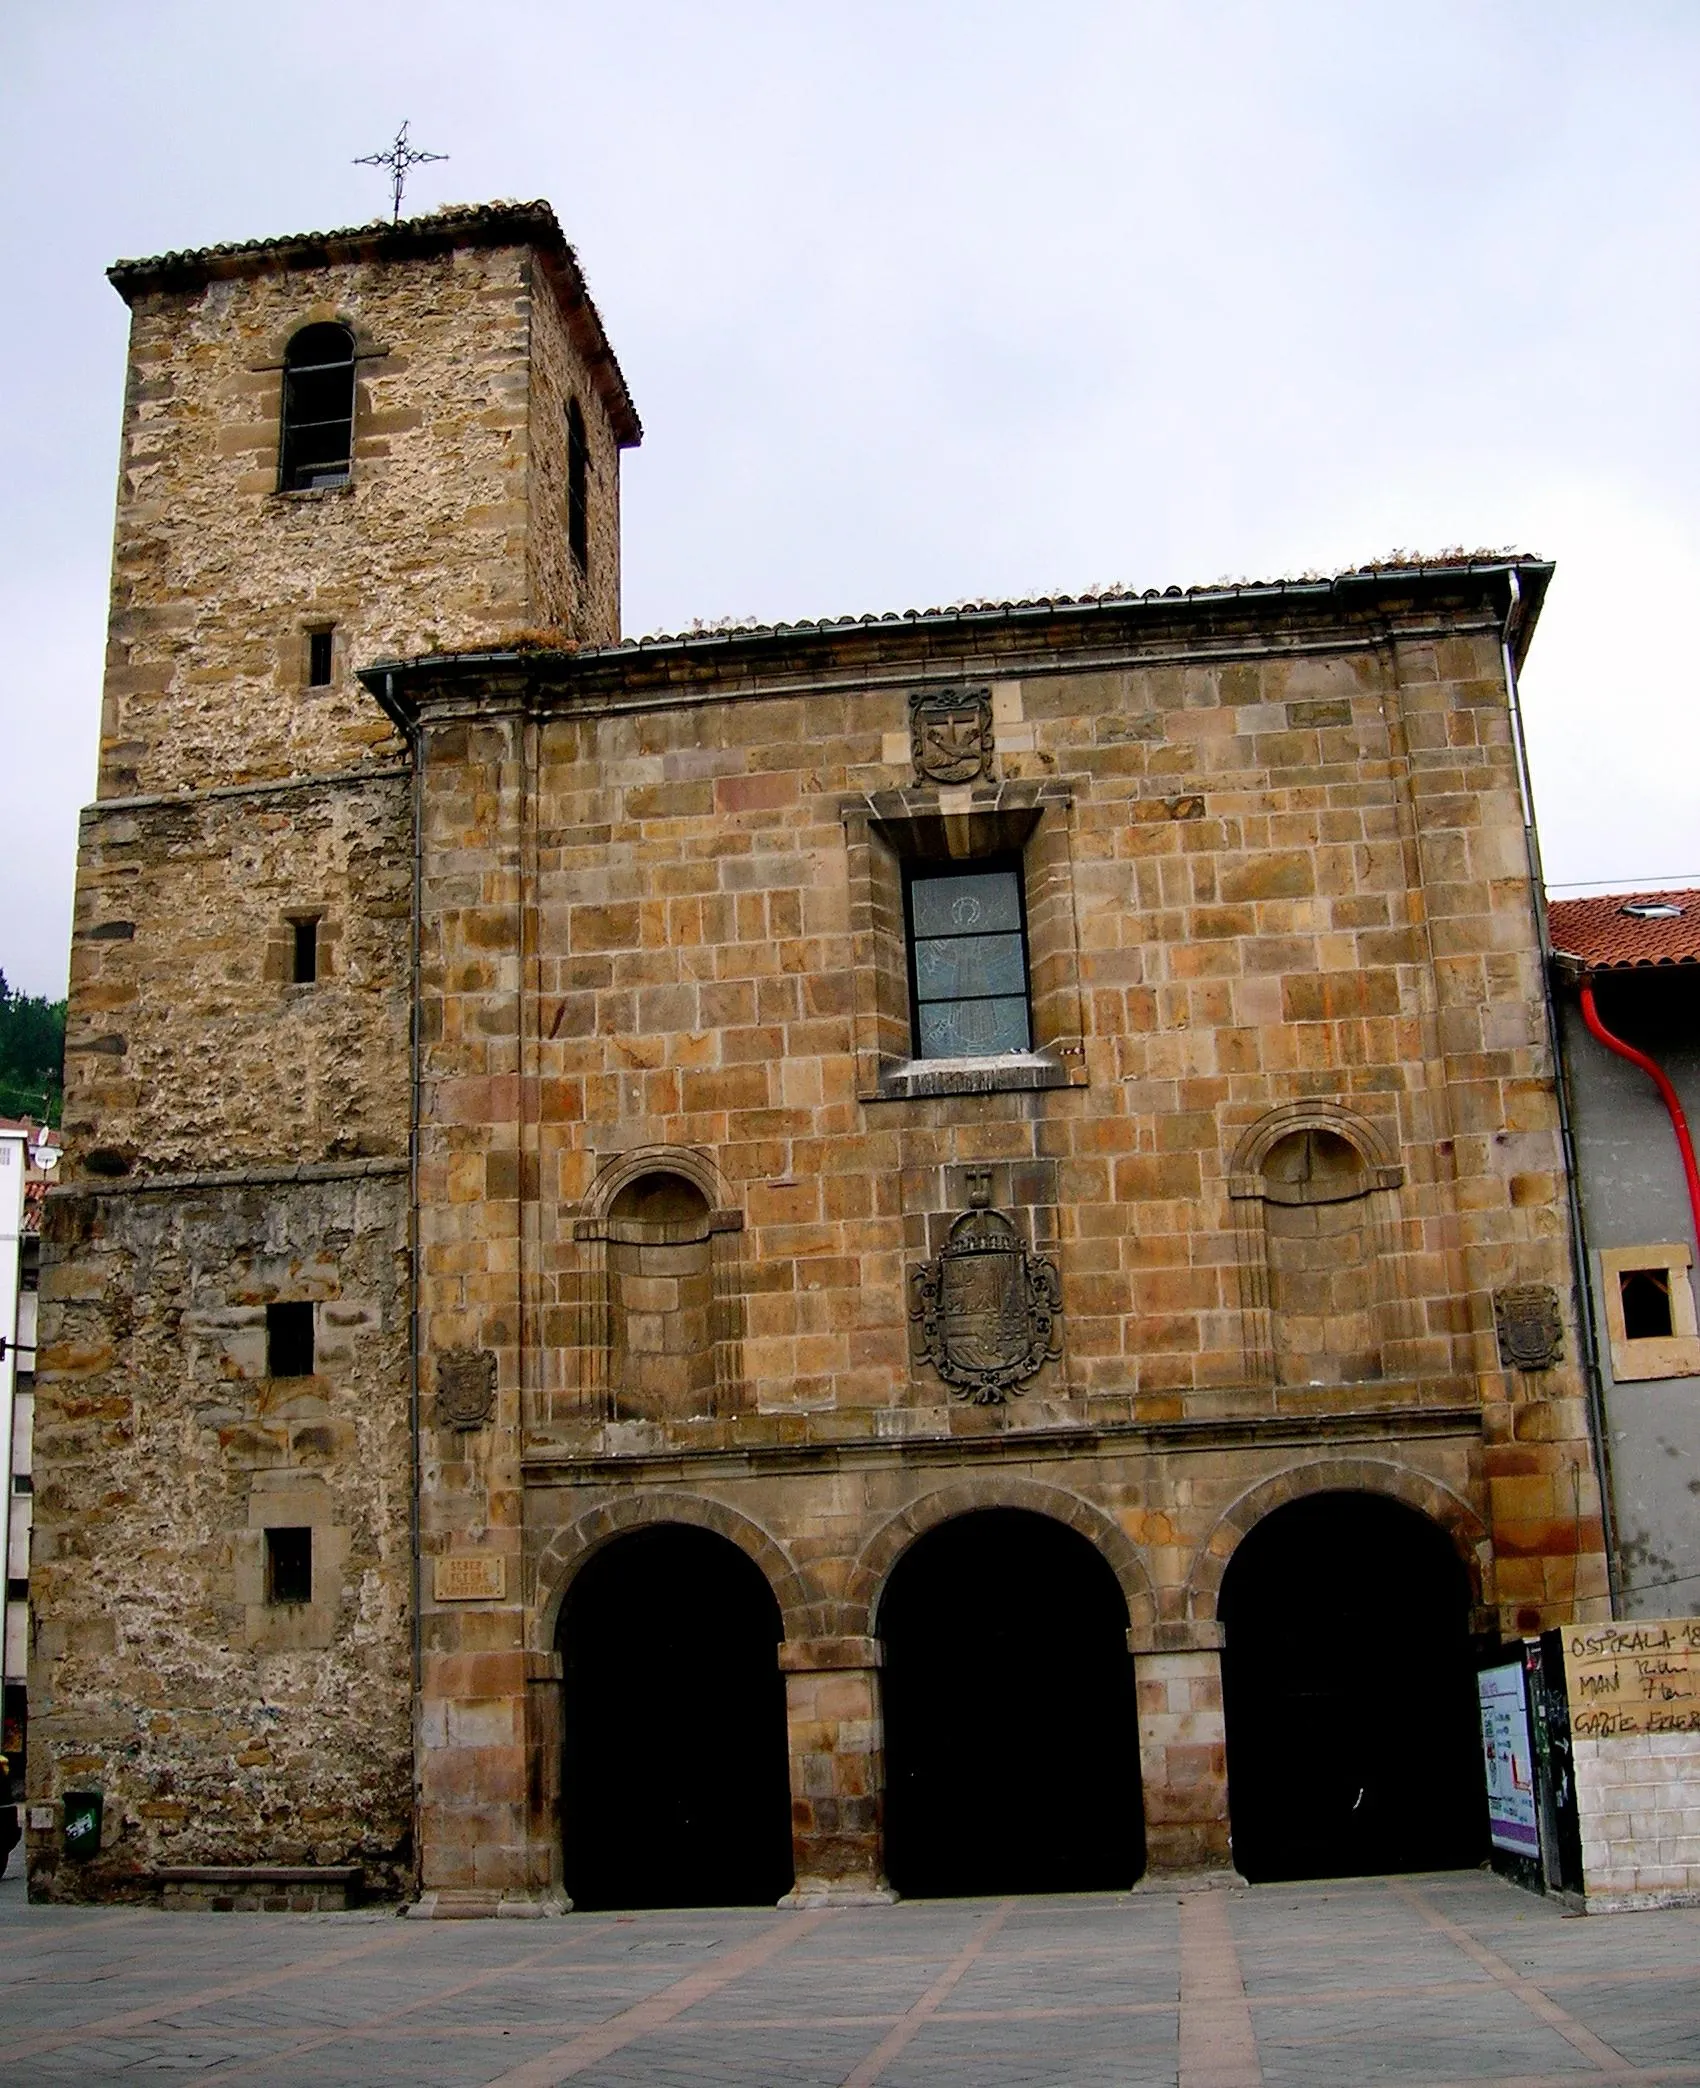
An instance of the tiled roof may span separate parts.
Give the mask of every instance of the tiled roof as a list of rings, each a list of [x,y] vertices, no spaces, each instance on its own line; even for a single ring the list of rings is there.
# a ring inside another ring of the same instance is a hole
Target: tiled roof
[[[1556,953],[1576,959],[1588,970],[1618,970],[1700,964],[1700,889],[1608,894],[1548,903],[1549,936]]]
[[[1455,574],[1501,575],[1514,569],[1526,576],[1523,610],[1513,639],[1514,652],[1525,646],[1553,567],[1544,559],[1516,551],[1457,551],[1425,556],[1398,554],[1332,574],[1312,573],[1265,581],[1226,579],[1204,585],[1143,589],[1109,586],[1032,598],[967,600],[936,607],[766,623],[729,619],[700,623],[676,634],[651,634],[595,647],[549,642],[541,632],[519,642],[489,644],[405,659],[380,659],[358,673],[383,703],[385,685],[393,676],[452,663],[464,666],[569,655],[579,662],[615,662],[633,655],[706,654],[773,641],[830,637],[861,629],[943,630],[972,639],[974,626],[1041,622],[1052,617],[1090,616],[1175,603],[1209,606],[1287,602],[1315,604],[1358,588],[1393,591],[1404,585]]]
[[[26,1162],[23,1221],[23,1231],[26,1236],[40,1235],[50,1174]],[[38,1122],[31,1117],[14,1118],[0,1115],[0,1130],[29,1132],[33,1139],[40,1134]],[[62,1152],[64,1142],[58,1132],[50,1130],[45,1133],[45,1143]]]
[[[268,266],[322,266],[372,258],[401,258],[467,246],[532,244],[545,258],[567,319],[591,365],[624,447],[641,442],[641,424],[573,249],[567,242],[550,203],[541,200],[452,206],[396,222],[381,218],[360,226],[174,251],[152,257],[117,261],[106,273],[126,302],[149,289],[191,287],[216,279],[255,273]]]
[[[1536,555],[1510,549],[1442,552],[1430,555],[1400,553],[1335,572],[1313,571],[1265,580],[1225,579],[1203,585],[1139,588],[1113,584],[1042,596],[1005,599],[973,598],[935,607],[770,623],[727,619],[695,624],[686,631],[624,639],[606,650],[638,650],[758,637],[821,634],[858,627],[975,618],[1003,618],[1164,601],[1212,601],[1275,595],[1316,596],[1356,581],[1385,581],[1451,572],[1498,572],[1512,566],[1544,570],[1547,562]]]

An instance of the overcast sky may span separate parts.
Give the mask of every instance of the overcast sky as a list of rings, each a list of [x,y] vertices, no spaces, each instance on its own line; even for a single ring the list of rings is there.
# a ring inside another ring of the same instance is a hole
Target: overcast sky
[[[1143,586],[1335,569],[1400,548],[1519,545],[1559,561],[1524,686],[1548,879],[1700,882],[1700,654],[1692,635],[1700,554],[1700,6],[1289,0],[981,0],[598,0],[287,0],[14,0],[0,12],[0,262],[11,320],[0,335],[0,721],[9,787],[0,855],[0,965],[15,987],[62,992],[78,806],[91,795],[127,314],[102,272],[115,257],[362,222],[386,203],[381,173],[349,164],[411,118],[415,142],[453,155],[414,174],[410,203],[548,197],[577,248],[647,427],[625,475],[625,622],[632,633],[725,616],[810,616],[1121,583]]]

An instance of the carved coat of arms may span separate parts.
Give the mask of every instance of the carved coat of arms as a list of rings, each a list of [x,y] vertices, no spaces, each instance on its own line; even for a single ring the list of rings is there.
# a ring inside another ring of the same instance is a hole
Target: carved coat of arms
[[[911,697],[911,747],[917,783],[963,784],[991,774],[994,747],[989,689],[978,689],[918,692]]]
[[[1061,1283],[1055,1265],[1026,1251],[1012,1222],[999,1212],[976,1206],[955,1220],[941,1254],[911,1272],[910,1319],[918,1325],[920,1351],[945,1381],[976,1404],[1000,1403],[1060,1352]]]
[[[467,1431],[487,1425],[494,1411],[496,1398],[497,1358],[491,1350],[462,1347],[443,1351],[437,1358],[436,1408],[439,1425]]]
[[[1550,1285],[1530,1284],[1508,1287],[1496,1292],[1493,1300],[1501,1364],[1528,1372],[1550,1368],[1563,1359],[1562,1323],[1557,1293]]]

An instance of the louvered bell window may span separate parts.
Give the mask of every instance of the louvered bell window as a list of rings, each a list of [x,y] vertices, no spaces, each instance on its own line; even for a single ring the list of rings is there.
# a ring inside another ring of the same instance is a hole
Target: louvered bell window
[[[285,359],[279,489],[286,491],[312,490],[345,484],[350,479],[355,388],[355,348],[352,334],[342,325],[326,322],[301,329],[290,342]]]

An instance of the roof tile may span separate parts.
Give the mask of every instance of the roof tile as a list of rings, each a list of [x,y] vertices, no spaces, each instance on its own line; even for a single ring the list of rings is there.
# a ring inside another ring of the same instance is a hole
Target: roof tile
[[[1549,935],[1556,952],[1580,960],[1591,972],[1700,964],[1700,888],[1661,891],[1618,893],[1548,903]],[[1660,910],[1650,915],[1634,910],[1642,908]]]

